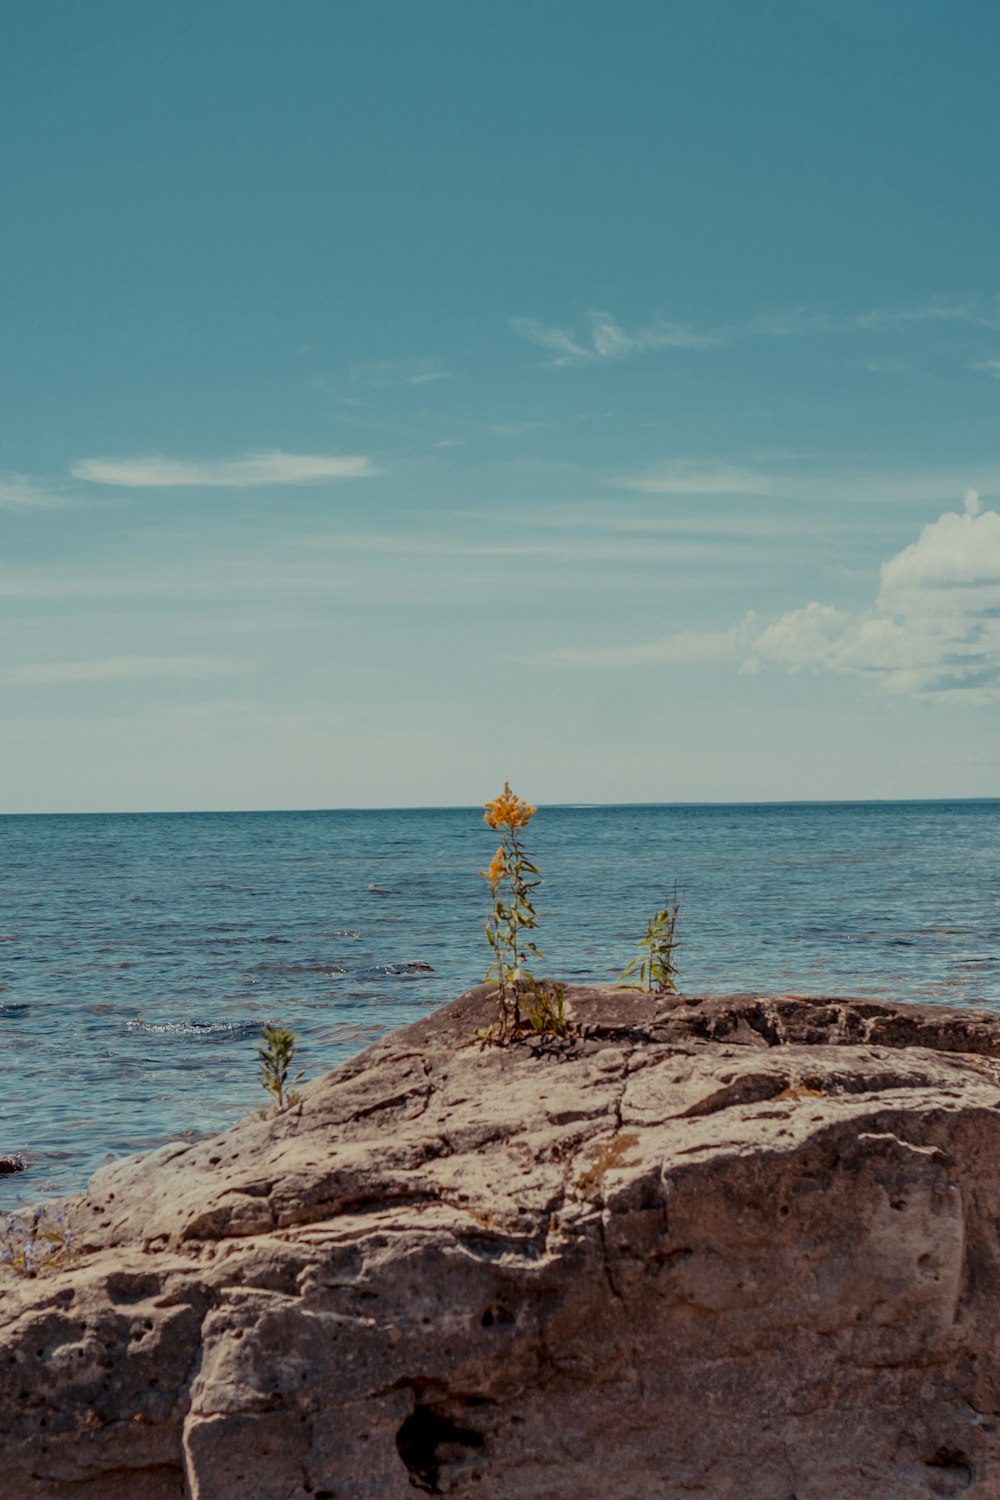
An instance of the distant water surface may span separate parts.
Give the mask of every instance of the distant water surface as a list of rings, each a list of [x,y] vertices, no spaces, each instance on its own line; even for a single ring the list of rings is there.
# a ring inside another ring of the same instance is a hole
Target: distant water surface
[[[486,887],[480,876],[497,842],[476,809],[231,814],[0,816],[0,1026],[5,1054],[0,1152],[24,1152],[29,1171],[0,1179],[0,1207],[76,1188],[105,1160],[174,1138],[221,1129],[264,1100],[256,1080],[255,1048],[266,1019],[290,1025],[300,1039],[299,1065],[315,1077],[397,1025],[412,1021],[481,979],[489,957],[482,934]],[[545,881],[538,893],[544,973],[576,982],[616,978],[649,916],[678,883],[682,895],[680,981],[688,993],[742,991],[851,994],[1000,1008],[1000,801],[964,802],[543,808],[527,832]]]

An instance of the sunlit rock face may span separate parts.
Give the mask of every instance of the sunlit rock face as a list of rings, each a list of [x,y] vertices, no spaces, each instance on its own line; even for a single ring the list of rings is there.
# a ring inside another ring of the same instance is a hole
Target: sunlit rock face
[[[301,1106],[271,1121],[251,1117],[224,1135],[113,1164],[64,1207],[80,1259],[36,1278],[0,1277],[0,1475],[12,1500],[405,1500],[417,1492],[492,1500],[848,1500],[997,1499],[1000,1453],[1000,1018],[983,1012],[796,997],[685,998],[569,988],[576,1039],[480,1048],[468,1039],[492,1017],[488,992],[481,987],[305,1088]]]

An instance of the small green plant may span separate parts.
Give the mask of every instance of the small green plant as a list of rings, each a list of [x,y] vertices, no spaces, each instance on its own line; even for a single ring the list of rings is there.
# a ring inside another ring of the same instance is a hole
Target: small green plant
[[[528,958],[542,958],[542,953],[526,935],[538,926],[532,895],[539,884],[538,871],[521,843],[520,834],[537,810],[516,796],[505,781],[501,794],[485,805],[484,821],[493,829],[501,832],[501,842],[487,870],[480,872],[490,885],[492,904],[484,929],[495,959],[485,975],[486,980],[496,979],[500,1013],[494,1039],[503,1043],[514,1038],[521,1026],[519,987],[534,983],[527,966]]]
[[[559,1038],[568,1038],[574,1034],[572,1025],[565,1013],[565,986],[561,984],[538,985],[534,984],[527,998],[525,1008],[524,1029],[539,1036],[549,1036]]]
[[[649,993],[677,992],[676,976],[677,968],[674,957],[678,942],[676,931],[680,904],[675,886],[672,902],[656,913],[648,925],[645,936],[639,942],[636,955],[622,973],[619,983],[621,987],[639,989]]]
[[[260,1069],[259,1080],[262,1086],[271,1097],[271,1104],[258,1112],[262,1118],[278,1115],[298,1102],[301,1097],[294,1087],[305,1076],[301,1071],[289,1080],[290,1066],[297,1050],[294,1032],[288,1029],[267,1022],[263,1029],[263,1042],[257,1049]]]
[[[4,1228],[0,1232],[0,1265],[6,1266],[16,1275],[27,1278],[34,1277],[44,1271],[57,1269],[70,1263],[77,1258],[70,1230],[61,1211],[51,1211],[46,1205],[34,1210],[29,1218],[8,1214]]]
[[[519,1007],[516,1020],[509,1016],[497,1024],[477,1030],[468,1040],[484,1048],[491,1045],[500,1045],[526,1038],[542,1038],[571,1039],[577,1035],[576,1028],[565,1012],[565,986],[548,981],[538,981],[533,978],[521,982],[519,996],[524,1008]]]

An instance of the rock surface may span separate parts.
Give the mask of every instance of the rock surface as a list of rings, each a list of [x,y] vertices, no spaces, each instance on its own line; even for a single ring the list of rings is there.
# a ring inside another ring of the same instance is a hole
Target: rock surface
[[[222,1136],[114,1163],[64,1206],[84,1254],[73,1266],[32,1279],[0,1278],[0,1475],[10,1500],[396,1500],[421,1492],[493,1500],[911,1500],[947,1496],[997,1500],[1000,1484],[1000,1017],[980,1012],[797,997],[676,998],[589,989],[567,991],[582,1038],[487,1050],[462,1044],[490,1015],[482,987],[306,1087],[301,1107],[271,1122],[249,1118]]]

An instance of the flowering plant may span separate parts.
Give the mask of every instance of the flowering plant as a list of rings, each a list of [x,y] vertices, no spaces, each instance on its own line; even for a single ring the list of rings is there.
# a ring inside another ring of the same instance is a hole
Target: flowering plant
[[[532,895],[540,882],[537,869],[528,856],[519,836],[538,809],[515,796],[506,780],[500,795],[485,805],[484,821],[501,835],[501,842],[487,870],[480,872],[489,884],[492,901],[491,909],[484,929],[495,959],[485,975],[486,980],[496,979],[500,1010],[498,1040],[507,1041],[517,1034],[521,1026],[518,987],[522,981],[534,984],[526,965],[528,958],[542,958],[542,953],[525,934],[538,926]]]

